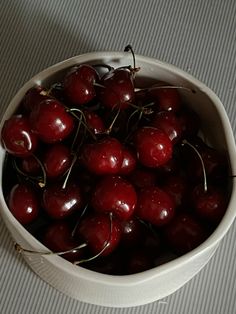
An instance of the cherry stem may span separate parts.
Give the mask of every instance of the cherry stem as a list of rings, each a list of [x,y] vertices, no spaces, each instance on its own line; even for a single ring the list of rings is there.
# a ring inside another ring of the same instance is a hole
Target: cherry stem
[[[137,128],[138,124],[141,119],[144,113],[144,115],[145,115],[153,113],[153,110],[148,107],[152,107],[154,104],[155,103],[151,103],[144,106],[138,106],[131,103],[130,102],[130,106],[131,106],[137,109],[131,113],[128,120],[126,128],[128,133],[129,127],[129,126],[131,119],[135,114],[139,112],[138,120],[137,120],[133,126],[133,130],[128,134],[125,139],[124,142],[128,142],[127,141],[130,137],[131,136],[133,131]]]
[[[42,252],[26,249],[22,247],[22,246],[17,243],[15,243],[14,246],[16,251],[20,253],[24,252],[24,254],[31,254],[48,255],[56,255],[60,256],[68,253],[75,252],[87,246],[87,243],[84,243],[77,246],[71,249],[63,251],[57,252],[50,251]]]
[[[70,112],[76,119],[80,121],[80,124],[84,124],[83,125],[89,133],[95,142],[97,139],[95,135],[89,128],[86,123],[86,118],[82,110],[81,110],[77,108],[67,108],[67,112]],[[73,112],[79,112],[81,114],[82,118],[80,116],[80,118]]]
[[[182,142],[182,144],[187,145],[193,149],[198,156],[200,160],[202,166],[203,174],[203,180],[204,192],[207,192],[208,188],[207,183],[207,179],[205,167],[203,160],[201,155],[195,147],[185,139]]]
[[[107,88],[103,85],[96,82],[94,82],[93,85],[99,87],[106,89],[104,88]]]
[[[40,180],[40,177],[34,176],[32,176],[22,171],[18,166],[15,159],[13,160],[13,164],[17,172],[25,177],[34,180],[32,181],[37,181],[38,185],[42,188],[46,186],[46,184],[47,178],[45,169],[42,163],[38,157],[35,156],[37,155],[32,154],[32,155],[36,160],[39,164],[43,175],[42,180]]]
[[[43,182],[40,182],[38,183],[40,187],[45,187],[46,185],[46,180],[47,178],[45,169],[43,164],[39,158],[35,155],[33,153],[33,156],[39,164],[43,174]]]
[[[126,46],[124,50],[126,52],[131,52],[133,59],[133,68],[136,69],[136,64],[135,55],[132,47],[130,44]]]
[[[74,153],[73,159],[71,163],[70,167],[66,175],[66,177],[63,183],[62,188],[63,189],[65,189],[70,175],[73,167],[77,159],[77,155],[75,154]]]
[[[111,212],[109,213],[110,223],[110,231],[109,236],[106,242],[105,241],[105,245],[102,250],[95,255],[89,258],[74,262],[75,265],[78,265],[85,262],[89,262],[99,257],[106,249],[110,244],[112,232],[113,224],[113,219],[112,221],[113,216]]]
[[[110,134],[115,123],[120,113],[120,108],[119,108],[113,120],[110,125],[105,132],[105,134],[109,134],[108,135]]]
[[[87,203],[83,210],[76,223],[73,229],[71,234],[73,238],[75,235],[75,233],[78,227],[81,220],[81,219],[84,215],[87,210],[88,206],[88,205]]]
[[[146,228],[149,230],[154,237],[157,237],[158,234],[157,233],[153,227],[154,226],[150,223],[148,223],[141,219],[137,216],[136,217],[140,223],[142,223],[145,227]]]
[[[83,117],[81,114],[81,117],[80,117],[78,125],[76,131],[73,141],[71,146],[71,150],[72,152],[74,151],[74,147],[77,139],[78,137],[79,132],[81,127]]]

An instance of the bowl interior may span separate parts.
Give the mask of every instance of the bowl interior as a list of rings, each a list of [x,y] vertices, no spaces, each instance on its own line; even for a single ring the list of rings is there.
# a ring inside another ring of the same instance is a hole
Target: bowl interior
[[[230,124],[222,104],[216,95],[203,84],[189,75],[171,65],[166,64],[153,59],[140,56],[136,56],[136,64],[142,69],[137,73],[136,84],[138,88],[146,87],[159,80],[166,81],[173,85],[182,86],[186,87],[190,90],[181,89],[179,90],[185,102],[199,115],[202,122],[202,126],[203,134],[207,134],[205,140],[213,146],[226,151],[228,155],[228,159],[232,174],[236,173],[235,143]],[[130,53],[118,53],[103,52],[99,53],[92,53],[78,56],[62,62],[47,69],[38,74],[26,83],[18,92],[9,105],[1,122],[1,127],[6,119],[13,114],[24,95],[27,90],[36,84],[41,84],[47,87],[53,82],[60,80],[64,75],[67,69],[74,65],[84,63],[97,64],[106,63],[114,67],[125,66],[132,64],[132,59]],[[216,244],[224,235],[232,223],[235,216],[235,211],[232,206],[236,200],[236,196],[234,180],[232,180],[231,193],[231,198],[229,203],[229,207],[222,221],[215,231],[204,243],[194,250],[177,259],[158,267],[158,272],[164,272],[171,268],[175,268],[178,263],[184,263],[208,248]],[[1,190],[0,195],[1,209],[5,221],[13,236],[23,246],[30,249],[41,250],[46,248],[30,234],[14,219],[7,207]],[[128,275],[129,279],[123,278],[117,279],[129,283],[132,276],[134,281],[148,278],[148,276],[152,276],[156,269],[133,275]],[[74,266],[66,261],[60,262],[61,258],[50,256],[49,259],[54,262],[62,265],[75,270]],[[3,147],[0,147],[1,178],[2,180],[2,170],[4,162],[5,154]],[[110,280],[108,275],[96,274],[96,280]],[[76,271],[83,273],[86,275],[94,273],[77,266]]]

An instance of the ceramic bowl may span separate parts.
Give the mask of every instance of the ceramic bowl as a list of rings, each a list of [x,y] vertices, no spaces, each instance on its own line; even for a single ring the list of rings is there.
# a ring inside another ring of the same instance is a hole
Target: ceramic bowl
[[[235,180],[232,179],[231,195],[226,213],[218,226],[206,241],[190,252],[169,262],[146,271],[132,275],[116,276],[98,273],[75,265],[56,255],[23,254],[26,261],[33,271],[49,284],[63,293],[71,297],[84,302],[111,307],[126,307],[142,305],[158,300],[169,295],[182,286],[201,270],[215,252],[220,242],[230,227],[236,215],[236,193]],[[173,66],[151,58],[136,55],[136,64],[141,67],[141,71],[137,75],[137,85],[144,87],[156,80],[166,81],[174,85],[184,86],[196,90],[195,94],[182,91],[182,95],[201,118],[203,123],[203,129],[212,145],[227,151],[231,172],[236,175],[236,150],[234,138],[230,123],[223,105],[214,92],[196,79],[185,72]],[[76,64],[87,63],[106,63],[116,67],[133,63],[129,53],[109,52],[96,52],[77,56],[64,61],[50,67],[30,79],[18,92],[10,103],[2,119],[1,128],[4,121],[13,114],[28,89],[36,84],[47,85],[63,76],[66,69]],[[1,185],[0,192],[0,211],[7,227],[16,243],[26,249],[42,252],[48,249],[35,238],[13,217],[6,204]],[[5,155],[4,149],[0,145],[0,175],[2,181],[2,173]]]

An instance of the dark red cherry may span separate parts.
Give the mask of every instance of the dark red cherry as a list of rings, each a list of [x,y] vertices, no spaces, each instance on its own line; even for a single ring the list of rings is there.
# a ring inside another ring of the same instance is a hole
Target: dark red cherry
[[[181,168],[181,166],[177,158],[173,155],[173,157],[163,165],[158,168],[157,172],[159,177],[163,177],[163,178],[169,175],[179,174],[178,173],[180,172]]]
[[[43,163],[45,168],[46,174],[48,178],[54,178],[59,176],[63,174],[67,171],[71,164],[72,160],[72,156],[69,148],[64,144],[60,143],[56,143],[48,148],[43,158]]]
[[[188,252],[192,250],[202,243],[206,238],[206,230],[198,220],[191,215],[183,213],[178,214],[165,228],[165,238],[167,242],[172,248],[175,252],[179,254],[183,254]]]
[[[28,224],[34,221],[37,217],[39,213],[39,201],[36,192],[32,186],[28,184],[24,183],[18,183],[12,187],[8,200],[8,205],[11,212],[16,219],[23,225]]]
[[[84,263],[81,264],[82,267],[95,271],[99,273],[107,274],[112,275],[120,275],[124,274],[124,258],[123,254],[118,250],[120,249],[116,249],[108,255],[106,256],[100,256],[95,258],[88,262]]]
[[[169,161],[172,157],[173,145],[167,134],[161,130],[153,127],[143,127],[138,129],[135,135],[135,145],[137,152],[137,156],[140,162],[145,166],[154,168],[159,167],[163,165]]]
[[[122,164],[123,158],[123,148],[121,144],[117,139],[110,137],[106,137],[96,142],[89,144],[85,144],[82,149],[81,156],[81,161],[83,164],[90,172],[98,175],[113,174],[119,173]]]
[[[29,89],[26,93],[23,99],[23,104],[24,108],[28,111],[31,111],[36,105],[42,101],[47,99],[50,98],[50,97],[47,92],[42,86],[38,85],[36,85],[36,86]]]
[[[135,103],[140,106],[147,105],[145,104],[151,103],[151,100],[149,96],[148,95],[148,90],[146,89],[139,89],[141,90],[136,90],[135,93]]]
[[[156,174],[153,172],[147,169],[135,169],[129,176],[128,178],[129,180],[135,187],[140,189],[141,188],[153,186],[156,184]]]
[[[227,199],[225,193],[220,189],[212,186],[208,184],[207,189],[207,191],[204,191],[203,184],[198,184],[194,189],[192,195],[193,203],[196,211],[199,216],[204,219],[211,222],[218,223],[222,218],[226,210],[227,206]]]
[[[136,168],[137,160],[136,156],[132,150],[128,148],[124,148],[123,151],[123,159],[120,171],[119,172],[120,175],[128,175],[133,172],[134,169]]]
[[[91,101],[96,95],[94,87],[94,83],[98,80],[99,77],[97,71],[91,66],[87,64],[83,64],[76,67],[72,68],[66,75],[63,82],[64,86],[64,91],[66,96],[73,104],[78,105],[82,105],[87,103]]]
[[[162,189],[172,196],[175,201],[175,203],[177,206],[184,205],[184,204],[187,200],[188,196],[188,190],[189,192],[188,185],[187,179],[181,176],[175,176],[173,175],[168,177],[167,178],[162,186]]]
[[[93,208],[98,212],[103,213],[107,213],[112,212],[116,216],[123,220],[129,219],[132,215],[136,206],[137,200],[137,196],[135,190],[131,184],[120,176],[107,176],[102,179],[97,185],[93,194],[91,203]]]
[[[94,134],[98,134],[103,133],[106,131],[105,126],[102,119],[99,115],[94,112],[90,111],[84,111],[84,113],[86,120],[86,124],[88,128],[94,132]]]
[[[158,105],[159,111],[171,111],[176,112],[180,110],[181,108],[182,103],[181,102],[181,98],[177,88],[167,88],[169,87],[164,88],[159,85],[161,84],[157,84],[148,89],[148,95],[152,101],[156,102]],[[161,85],[167,85],[163,83],[162,83]]]
[[[126,267],[127,271],[128,274],[132,274],[139,273],[145,271],[154,267],[154,261],[151,255],[145,250],[141,248],[140,248],[133,250],[128,254],[127,255],[127,259],[126,263],[127,263]]]
[[[3,145],[7,152],[15,156],[20,157],[27,157],[31,155],[36,150],[38,141],[36,135],[32,133],[29,122],[27,118],[21,115],[12,115],[9,119],[5,121],[1,133],[1,137]]]
[[[40,174],[41,170],[41,169],[40,165],[37,159],[33,156],[28,156],[30,157],[22,158],[21,167],[24,173],[27,173],[31,175],[36,175]]]
[[[84,250],[82,249],[72,250],[78,247],[81,243],[79,240],[72,237],[72,230],[66,221],[57,221],[52,223],[46,228],[46,229],[43,234],[42,240],[43,244],[49,248],[52,252],[56,253],[60,253],[71,250],[70,252],[60,255],[64,258],[72,262],[78,261],[82,259],[83,254]]]
[[[146,227],[137,218],[133,217],[129,218],[131,219],[121,221],[121,240],[122,246],[126,247],[127,248],[132,248],[138,246],[140,246],[143,242],[144,234]]]
[[[83,203],[82,198],[81,191],[78,185],[73,183],[68,183],[64,189],[60,184],[54,184],[46,187],[44,191],[42,200],[44,209],[45,209],[49,216],[55,219],[61,219],[66,217],[77,211],[81,210]]]
[[[177,143],[181,138],[183,131],[181,122],[178,118],[173,112],[168,112],[162,111],[157,113],[151,123],[152,126],[160,129],[164,131],[169,137],[172,142],[173,143]]]
[[[178,117],[180,122],[181,122],[182,128],[182,132],[184,137],[187,138],[191,138],[196,136],[199,131],[200,127],[200,119],[198,114],[193,111],[189,109],[187,110],[185,109],[180,113]]]
[[[139,218],[151,223],[152,224],[158,226],[162,226],[168,223],[173,219],[175,212],[175,203],[171,196],[163,190],[157,187],[148,187],[140,190],[138,196],[138,201],[135,213]]]
[[[183,152],[184,152],[185,156],[183,156],[185,161],[188,161],[185,166],[186,166],[187,172],[191,181],[196,182],[200,181],[203,177],[203,167],[201,161],[202,158],[207,178],[212,180],[218,183],[225,181],[221,179],[225,179],[227,175],[227,167],[226,156],[222,153],[213,148],[212,148],[201,142],[197,141],[197,143],[193,142],[194,147],[196,148],[201,157],[201,158],[198,155],[192,148],[185,145]]]
[[[119,69],[112,70],[105,74],[102,78],[100,84],[104,87],[99,87],[97,91],[98,91],[98,96],[100,100],[104,106],[112,109],[116,107],[117,108],[124,109],[128,107],[130,102],[134,101],[134,85],[133,80],[132,73],[129,69],[125,68],[117,68]]]
[[[72,131],[74,126],[74,121],[72,117],[66,110],[64,106],[60,102],[55,99],[48,99],[41,102],[34,107],[30,114],[30,121],[31,127],[34,133],[44,142],[49,143],[53,143],[61,141],[67,137]]]
[[[78,229],[78,234],[84,239],[88,246],[94,254],[99,254],[100,252],[101,256],[106,256],[116,249],[120,241],[121,235],[120,223],[116,218],[109,215],[101,214],[95,214],[86,217],[80,222]]]

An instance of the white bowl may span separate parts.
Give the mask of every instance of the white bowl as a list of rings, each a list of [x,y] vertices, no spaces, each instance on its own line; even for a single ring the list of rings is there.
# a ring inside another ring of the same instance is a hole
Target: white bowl
[[[188,253],[170,262],[144,272],[131,275],[115,276],[98,273],[72,264],[59,256],[51,255],[23,254],[27,263],[41,278],[60,291],[67,295],[84,302],[111,307],[126,307],[142,305],[158,300],[174,292],[192,278],[209,260],[214,253],[223,237],[231,226],[236,214],[236,193],[235,180],[232,178],[232,191],[227,211],[219,225],[207,240],[195,249]],[[172,84],[184,86],[196,90],[196,95],[189,92],[183,93],[191,107],[198,113],[209,136],[209,141],[218,148],[227,150],[232,173],[236,174],[236,150],[233,133],[225,110],[221,102],[215,94],[203,84],[185,72],[173,66],[154,59],[136,55],[136,65],[141,67],[141,71],[137,75],[138,84],[147,84],[150,78],[166,81]],[[77,56],[50,67],[38,74],[27,82],[19,91],[11,101],[3,117],[0,128],[2,128],[3,122],[13,114],[27,90],[36,84],[49,84],[62,76],[67,68],[76,64],[85,63],[106,63],[115,67],[132,64],[131,54],[115,52],[97,52]],[[27,231],[13,216],[6,205],[1,186],[0,193],[1,214],[14,240],[25,249],[37,251],[46,251],[45,247]],[[0,146],[0,173],[1,179],[5,153],[4,148]]]

